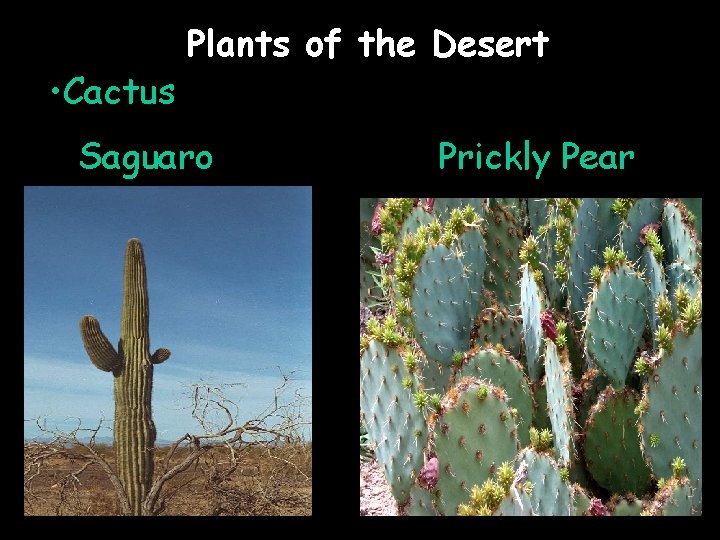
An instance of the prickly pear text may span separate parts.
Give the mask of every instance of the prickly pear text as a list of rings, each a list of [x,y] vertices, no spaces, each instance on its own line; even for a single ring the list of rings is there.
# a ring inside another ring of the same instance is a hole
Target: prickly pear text
[[[486,148],[482,143],[476,143],[476,149],[461,149],[452,142],[442,140],[439,145],[439,166],[441,170],[450,169],[462,170],[471,169],[481,170],[485,169],[494,170],[503,169],[507,171],[534,171],[536,180],[540,178],[551,157],[551,150],[536,150],[527,138],[520,144],[507,140],[503,146]],[[561,151],[562,169],[575,171],[596,169],[607,170],[624,170],[631,160],[635,159],[635,152],[631,150],[614,149],[608,150],[585,148],[573,142],[563,142]]]

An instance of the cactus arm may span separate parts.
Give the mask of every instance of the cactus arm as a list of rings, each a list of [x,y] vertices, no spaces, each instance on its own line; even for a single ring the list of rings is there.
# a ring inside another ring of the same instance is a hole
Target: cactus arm
[[[171,351],[165,348],[161,348],[156,350],[153,354],[150,359],[153,364],[159,364],[167,360],[171,355]]]
[[[93,364],[99,369],[103,371],[110,372],[120,367],[122,360],[112,345],[102,331],[96,318],[91,316],[83,316],[80,322],[80,329],[84,345],[88,355]]]

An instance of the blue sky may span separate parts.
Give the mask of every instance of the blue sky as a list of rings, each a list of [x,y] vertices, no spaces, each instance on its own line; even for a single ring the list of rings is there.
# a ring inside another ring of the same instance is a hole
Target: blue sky
[[[136,236],[143,242],[149,287],[151,352],[162,346],[173,351],[170,359],[154,369],[153,412],[159,440],[173,440],[187,433],[201,433],[188,409],[187,384],[205,381],[213,384],[242,382],[231,394],[239,402],[243,420],[264,410],[273,401],[273,389],[281,380],[277,365],[286,372],[296,370],[293,389],[311,397],[312,302],[311,187],[159,187],[125,186],[121,187],[26,187],[24,194],[24,377],[24,419],[46,417],[48,427],[68,428],[78,416],[87,427],[96,424],[101,415],[113,419],[112,375],[96,369],[87,357],[79,331],[79,319],[87,314],[96,316],[110,342],[117,346],[120,329],[123,259],[127,240]],[[25,422],[25,438],[38,435],[34,422]]]

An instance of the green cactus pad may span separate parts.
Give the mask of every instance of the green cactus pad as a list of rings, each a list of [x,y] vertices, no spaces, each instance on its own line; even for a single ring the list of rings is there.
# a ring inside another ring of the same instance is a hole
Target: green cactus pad
[[[697,238],[702,241],[702,198],[683,198],[682,201],[685,205],[688,211],[692,213],[695,218],[695,222],[694,226],[696,233]]]
[[[532,501],[526,492],[517,489],[517,495],[511,491],[502,501],[493,515],[498,516],[530,516],[535,515],[532,511]]]
[[[542,228],[546,229],[545,235],[540,236],[539,242],[541,251],[541,259],[545,262],[541,267],[544,283],[547,290],[549,304],[556,309],[560,309],[565,305],[567,297],[567,284],[555,278],[554,271],[556,264],[560,261],[566,262],[564,257],[560,257],[554,248],[557,237],[557,231],[551,220],[551,211],[545,199],[528,199],[529,218],[532,233],[539,236]]]
[[[637,417],[634,412],[640,398],[635,392],[628,388],[616,392],[609,387],[601,393],[588,418],[585,430],[585,458],[588,469],[598,484],[612,492],[643,494],[650,486],[650,471],[644,461],[638,440]]]
[[[518,318],[511,315],[503,309],[486,308],[482,310],[476,320],[476,329],[477,335],[475,340],[475,344],[482,347],[487,346],[494,346],[500,343],[511,354],[517,358],[520,358],[521,348],[522,326]]]
[[[493,475],[496,469],[505,461],[512,461],[519,448],[516,435],[517,427],[511,415],[502,388],[493,386],[486,382],[470,378],[462,380],[443,397],[443,413],[437,417],[432,428],[432,443],[440,464],[440,475],[437,485],[437,508],[443,515],[455,515],[459,504],[467,503],[472,485],[480,485]],[[487,395],[481,400],[477,395],[480,386],[487,387]]]
[[[479,229],[468,229],[458,238],[457,243],[458,248],[462,254],[462,261],[466,278],[467,276],[471,296],[476,306],[479,301],[483,283],[483,279],[486,263],[485,241]]]
[[[698,508],[698,495],[696,490],[692,486],[690,481],[686,478],[680,479],[673,479],[666,483],[663,489],[658,491],[649,506],[649,511],[650,515],[677,516],[702,515]]]
[[[406,234],[415,234],[418,228],[422,225],[426,225],[434,220],[434,216],[426,211],[425,208],[419,206],[412,209],[412,210],[401,226],[398,236],[398,241],[400,244]]]
[[[452,373],[452,368],[434,360],[424,357],[420,363],[420,377],[423,389],[430,393],[437,393],[444,394],[449,388],[449,384]]]
[[[521,216],[522,210],[522,206],[524,199],[516,198],[489,198],[488,203],[491,206],[502,206],[506,208],[512,212],[517,221]]]
[[[457,351],[463,352],[468,349],[473,320],[478,300],[471,295],[468,278],[463,267],[463,259],[459,257],[456,250],[439,245],[428,249],[422,258],[414,280],[414,288],[411,299],[414,323],[418,342],[428,358],[434,359],[447,366],[451,365],[453,353]]]
[[[702,497],[702,325],[699,325],[691,337],[679,331],[673,339],[673,352],[662,357],[659,365],[649,378],[646,389],[647,409],[641,418],[642,428],[642,441],[646,457],[650,459],[653,472],[659,478],[670,478],[672,474],[671,462],[677,457],[684,458],[692,488],[698,492],[694,504],[701,503]],[[650,442],[650,436],[656,433],[660,441],[654,447]]]
[[[378,202],[384,201],[386,199],[370,198],[360,198],[360,256],[367,261],[373,261],[375,257],[371,247],[375,247],[379,249],[381,247],[379,239],[375,236],[371,234],[371,226],[375,208]]]
[[[500,205],[489,207],[485,216],[485,237],[487,253],[487,259],[484,282],[483,307],[488,308],[497,305],[503,306],[512,313],[516,312],[520,299],[519,283],[520,273],[519,249],[522,243],[523,235],[521,228],[510,208]]]
[[[590,268],[595,265],[603,265],[602,253],[605,247],[613,244],[613,239],[618,233],[620,220],[618,216],[613,213],[612,206],[614,199],[603,198],[599,199],[584,199],[578,211],[573,224],[575,238],[570,248],[570,276],[568,286],[571,303],[571,311],[576,318],[576,322],[580,323],[580,317],[584,309],[587,296],[591,290]]]
[[[434,208],[433,212],[437,217],[443,221],[447,220],[454,208],[465,208],[468,204],[482,216],[487,203],[487,198],[436,198],[434,204]]]
[[[571,488],[572,497],[575,511],[575,515],[581,516],[585,514],[589,510],[591,502],[590,498],[584,488],[578,484],[573,484]]]
[[[634,205],[630,208],[627,218],[620,229],[621,233],[621,245],[629,260],[634,262],[640,258],[644,246],[640,241],[640,234],[643,227],[648,224],[660,222],[663,209],[663,200],[659,198],[643,198],[637,200]]]
[[[528,217],[531,230],[536,233],[540,227],[548,224],[548,208],[547,201],[543,198],[527,198],[528,213]]]
[[[545,384],[545,379],[531,384],[533,391],[534,403],[532,424],[539,430],[546,429],[552,429],[549,414],[547,402],[547,390]]]
[[[563,466],[570,466],[571,456],[574,452],[573,436],[574,416],[572,396],[572,382],[569,363],[566,358],[560,356],[554,343],[547,339],[545,339],[545,369],[546,373],[545,384],[547,391],[547,399],[549,416],[552,427],[554,445],[557,453],[559,463]]]
[[[520,364],[509,353],[501,353],[494,349],[485,349],[474,352],[466,362],[457,376],[458,380],[469,375],[478,379],[486,379],[494,385],[503,387],[506,392],[510,407],[517,409],[516,421],[518,425],[518,440],[522,446],[529,445],[529,428],[531,424],[533,408],[532,399],[527,378]]]
[[[597,366],[607,374],[615,388],[619,389],[624,386],[628,371],[633,362],[646,325],[649,300],[647,287],[644,282],[629,266],[621,265],[605,273],[591,303],[587,307],[586,316],[585,339],[587,350]]]
[[[562,480],[557,462],[547,454],[539,453],[531,448],[526,448],[519,453],[516,459],[516,470],[525,462],[528,466],[526,479],[533,483],[532,493],[530,497],[533,513],[539,515],[560,515],[564,516],[575,515],[575,508],[570,485]]]
[[[568,316],[566,320],[567,326],[565,333],[567,345],[568,354],[571,365],[573,377],[577,379],[581,377],[586,367],[586,361],[584,347],[578,333],[574,327],[574,318]]]
[[[412,516],[433,516],[438,514],[435,508],[435,499],[434,490],[428,490],[424,489],[415,482],[410,491],[410,497],[403,509],[405,515]]]
[[[623,499],[616,503],[614,508],[609,515],[614,516],[640,516],[643,509],[641,500],[636,499],[631,502],[627,500]]]
[[[423,414],[417,408],[412,399],[412,392],[418,388],[407,389],[402,386],[403,375],[406,371],[397,349],[387,347],[373,339],[361,359],[360,404],[370,438],[375,442],[375,455],[383,469],[394,496],[401,505],[406,501],[417,474],[423,464],[423,450],[426,446],[427,430]]]
[[[610,382],[606,374],[596,367],[591,367],[581,376],[580,384],[583,390],[582,400],[578,408],[577,418],[579,425],[584,426],[589,415],[592,407],[597,401],[598,397],[603,390],[607,387]]]
[[[541,315],[545,309],[545,301],[541,290],[538,286],[528,265],[522,267],[522,277],[520,282],[521,304],[521,311],[523,319],[523,330],[526,352],[528,374],[531,380],[537,381],[542,377],[543,367],[540,361],[541,347],[543,343],[543,330],[541,324]]]
[[[668,297],[672,302],[673,316],[676,320],[679,316],[675,295],[675,292],[680,285],[684,286],[692,298],[700,287],[700,281],[697,276],[688,265],[677,262],[670,264],[666,269],[666,277],[668,288]]]
[[[666,259],[668,263],[677,262],[681,262],[693,268],[697,266],[700,261],[700,257],[697,247],[697,242],[694,236],[694,229],[683,221],[683,217],[679,205],[682,203],[668,202],[664,206],[662,226],[662,241],[666,251]]]
[[[644,276],[647,283],[649,294],[649,317],[651,330],[654,335],[657,328],[660,323],[660,319],[655,305],[658,298],[666,292],[666,284],[665,275],[662,266],[657,262],[650,249],[651,248],[644,248],[642,257],[645,264],[645,269]]]

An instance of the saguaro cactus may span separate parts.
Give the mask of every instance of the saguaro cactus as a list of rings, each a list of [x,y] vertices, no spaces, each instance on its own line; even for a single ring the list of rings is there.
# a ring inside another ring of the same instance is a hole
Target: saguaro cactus
[[[151,411],[151,396],[153,376],[153,364],[158,364],[170,358],[170,350],[158,349],[153,355],[149,354],[149,307],[145,263],[142,245],[138,239],[132,238],[127,243],[124,267],[124,285],[120,341],[117,352],[101,330],[97,319],[91,316],[83,316],[80,322],[80,328],[85,348],[93,364],[99,369],[113,373],[115,406],[114,425],[114,442],[118,476],[125,490],[132,515],[142,515],[142,504],[150,488],[153,477],[153,455],[156,433]]]

